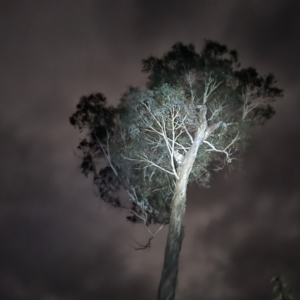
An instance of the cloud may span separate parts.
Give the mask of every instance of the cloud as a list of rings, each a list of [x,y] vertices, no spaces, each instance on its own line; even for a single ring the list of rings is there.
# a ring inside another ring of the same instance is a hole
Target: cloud
[[[192,299],[200,296],[204,299],[267,297],[270,291],[269,279],[278,273],[284,273],[295,281],[299,278],[299,187],[299,141],[298,61],[299,5],[298,1],[253,1],[249,2],[233,1],[131,1],[67,1],[63,3],[34,1],[29,3],[9,1],[1,3],[1,40],[5,41],[0,50],[1,73],[0,132],[1,175],[0,238],[0,298],[7,299],[122,299],[154,299],[161,271],[167,228],[154,240],[150,251],[134,251],[130,246],[148,239],[144,230],[125,222],[125,213],[111,209],[99,202],[90,180],[85,180],[79,170],[79,160],[73,153],[81,136],[69,125],[68,120],[81,96],[94,92],[103,92],[114,105],[128,85],[142,85],[146,77],[140,72],[142,59],[152,55],[161,55],[177,41],[192,42],[200,50],[204,38],[211,38],[238,50],[244,66],[252,65],[262,72],[274,72],[287,96],[276,105],[277,114],[266,126],[255,128],[242,170],[231,173],[225,181],[223,172],[215,175],[210,189],[200,190],[193,185],[189,190],[187,212],[184,221],[186,232],[180,260],[178,299]]]

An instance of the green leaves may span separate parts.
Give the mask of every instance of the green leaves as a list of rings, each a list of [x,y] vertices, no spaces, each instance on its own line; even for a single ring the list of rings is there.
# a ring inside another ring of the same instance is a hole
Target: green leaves
[[[112,131],[114,126],[114,119],[116,112],[115,108],[106,106],[106,99],[102,93],[96,93],[98,94],[93,94],[87,97],[86,96],[82,96],[77,107],[77,111],[69,118],[71,125],[79,128],[81,130],[87,128],[92,132],[93,132],[101,139],[108,135],[106,134]]]
[[[205,140],[200,147],[189,178],[190,182],[196,181],[202,186],[208,186],[212,171],[222,168],[238,157],[245,150],[251,125],[262,124],[275,114],[271,103],[282,96],[282,90],[276,87],[276,81],[273,75],[262,76],[253,68],[241,69],[238,59],[238,53],[214,41],[206,40],[203,50],[198,53],[193,45],[176,44],[164,55],[160,58],[153,57],[143,60],[143,72],[149,73],[146,88],[129,87],[122,97],[117,107],[108,106],[104,95],[99,93],[81,97],[76,112],[70,117],[70,123],[81,130],[87,130],[87,135],[79,144],[78,148],[83,154],[81,169],[85,176],[92,172],[102,200],[115,206],[121,206],[116,194],[122,189],[127,193],[134,217],[130,220],[144,220],[144,223],[155,222],[167,222],[175,182],[178,178],[177,173],[178,164],[174,156],[175,151],[185,156],[192,145],[195,134],[199,128],[207,128]]]
[[[271,281],[274,285],[273,291],[276,296],[277,297],[273,299],[275,300],[292,300],[293,298],[291,291],[291,289],[288,285],[284,277],[282,276],[275,276],[277,277],[273,277]]]

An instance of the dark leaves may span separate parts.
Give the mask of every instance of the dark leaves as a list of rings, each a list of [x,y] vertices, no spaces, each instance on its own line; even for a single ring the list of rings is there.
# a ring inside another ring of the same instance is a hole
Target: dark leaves
[[[273,107],[269,105],[265,106],[267,107],[259,107],[255,109],[254,110],[253,115],[254,113],[254,118],[258,124],[263,124],[272,117],[275,113],[275,111]]]
[[[151,223],[168,224],[169,214],[174,185],[172,175],[153,167],[150,163],[145,163],[144,157],[156,163],[165,170],[170,170],[170,156],[162,137],[156,134],[160,128],[157,122],[165,118],[164,127],[165,132],[171,132],[172,128],[170,110],[183,118],[178,119],[176,133],[181,137],[176,141],[184,148],[189,144],[190,138],[205,120],[213,129],[214,124],[224,124],[210,134],[208,141],[218,149],[224,149],[238,134],[239,138],[232,149],[235,155],[244,150],[248,130],[251,124],[262,124],[275,114],[271,104],[276,98],[282,96],[282,91],[275,86],[276,82],[273,74],[263,77],[253,68],[240,69],[237,50],[229,50],[226,46],[206,39],[204,48],[200,53],[196,52],[195,47],[191,44],[176,43],[161,59],[151,56],[143,61],[142,71],[148,73],[148,80],[146,89],[130,87],[123,96],[117,108],[108,106],[104,94],[98,93],[81,97],[75,113],[70,117],[70,124],[88,132],[77,148],[84,154],[81,165],[82,172],[86,177],[91,171],[94,175],[94,183],[97,187],[101,198],[114,207],[121,207],[118,195],[121,189],[131,191],[132,215],[126,219],[134,223],[145,222],[147,226]],[[213,151],[206,145],[200,149],[191,173],[189,180],[200,182],[202,186],[208,185],[210,178],[212,162],[224,165],[224,155]],[[204,102],[204,93],[208,92],[208,82],[213,90]],[[201,108],[205,103],[207,111],[201,114]],[[143,221],[139,216],[147,217]],[[136,200],[132,195],[134,190]],[[202,120],[198,115],[203,115]]]
[[[241,86],[262,87],[263,79],[262,77],[258,75],[257,71],[253,68],[246,68],[248,69],[243,69],[239,71],[236,71],[235,74],[236,78],[238,78]]]
[[[221,57],[226,53],[228,52],[227,47],[216,42],[209,40],[205,40],[205,47],[203,51],[202,50],[202,55],[206,57],[216,58]],[[237,57],[237,54],[235,50],[235,54]]]
[[[142,61],[143,65],[142,70],[144,72],[149,73],[148,87],[152,87],[159,86],[164,83],[168,83],[173,85],[181,81],[183,76],[190,71],[196,68],[199,68],[201,64],[200,55],[195,52],[195,48],[192,44],[186,45],[180,43],[176,43],[172,48],[172,50],[168,52],[164,55],[162,59],[155,58],[151,56],[147,59]]]
[[[85,96],[81,97],[79,104],[77,106],[77,111],[70,117],[70,121],[71,125],[76,126],[80,129],[87,128],[92,130],[96,129],[99,130],[103,130],[102,127],[105,126],[109,130],[113,127],[114,121],[114,116],[116,112],[116,109],[106,106],[106,99],[102,93],[98,93],[96,94],[92,94],[89,96]]]
[[[93,172],[93,165],[92,158],[90,154],[86,154],[88,155],[84,156],[81,164],[82,173],[87,177],[90,172]]]
[[[120,207],[120,201],[119,201],[117,192],[120,190],[120,182],[118,178],[113,171],[111,167],[107,166],[99,171],[99,173],[95,176],[94,180],[94,184],[97,186],[99,193],[100,197],[106,202],[110,204],[115,207]]]

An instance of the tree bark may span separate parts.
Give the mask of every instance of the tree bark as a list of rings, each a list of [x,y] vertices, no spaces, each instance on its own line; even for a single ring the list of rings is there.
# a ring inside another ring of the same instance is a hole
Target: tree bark
[[[169,225],[169,229],[165,251],[164,264],[158,291],[158,300],[175,300],[175,295],[179,260],[179,256],[184,235],[182,224],[182,220],[185,212],[186,202],[186,193],[189,175],[195,161],[199,147],[206,136],[207,123],[205,119],[202,125],[195,134],[194,141],[184,160],[183,164],[178,168],[178,176],[179,178],[176,182],[174,194],[171,207],[171,213]]]

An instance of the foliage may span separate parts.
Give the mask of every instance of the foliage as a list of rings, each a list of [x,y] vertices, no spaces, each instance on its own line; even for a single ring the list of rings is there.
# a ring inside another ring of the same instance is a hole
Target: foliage
[[[275,300],[293,300],[293,295],[292,297],[291,289],[288,285],[284,277],[282,276],[277,276],[273,278],[272,279],[271,281],[274,285],[273,291],[276,296],[277,297],[273,299]]]
[[[83,152],[82,171],[86,176],[92,172],[101,197],[105,201],[115,206],[122,206],[117,195],[120,190],[126,190],[132,215],[127,218],[134,222],[142,222],[147,226],[152,222],[162,224],[168,223],[175,182],[178,178],[177,170],[193,143],[196,131],[205,123],[209,125],[209,130],[199,150],[189,178],[190,182],[196,181],[202,186],[208,186],[212,170],[218,170],[229,164],[244,151],[248,136],[248,129],[255,124],[262,124],[275,113],[271,105],[274,100],[282,95],[282,91],[275,86],[276,82],[273,75],[260,76],[254,68],[241,69],[236,51],[212,41],[206,41],[202,52],[197,53],[193,45],[176,44],[161,58],[150,57],[143,61],[143,72],[148,74],[147,86],[143,89],[130,87],[124,94],[117,107],[108,106],[105,98],[101,93],[81,98],[76,111],[70,119],[71,124],[82,130],[87,129],[87,137],[77,146]]]

